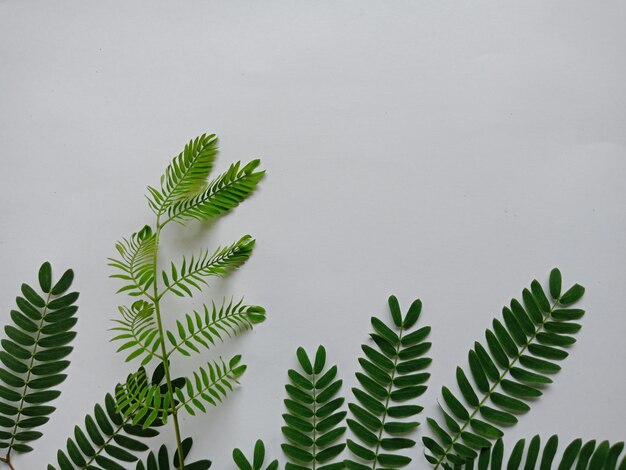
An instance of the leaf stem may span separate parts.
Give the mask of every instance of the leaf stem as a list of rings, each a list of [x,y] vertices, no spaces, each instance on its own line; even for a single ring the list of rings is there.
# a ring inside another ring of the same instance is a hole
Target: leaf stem
[[[317,380],[315,371],[312,376],[314,388],[313,389],[313,432],[312,436],[313,442],[313,460],[312,464],[313,466],[312,470],[316,470],[316,461],[317,451],[316,438],[317,432],[316,428],[317,424]]]
[[[15,470],[15,469],[12,464],[10,456],[10,449],[9,452],[6,457],[0,457],[0,461],[6,463],[9,467],[11,470]]]
[[[404,326],[402,326],[400,330],[398,345],[396,348],[396,354],[394,360],[393,367],[393,371],[391,375],[391,380],[387,392],[387,396],[385,404],[385,411],[382,418],[381,423],[382,423],[380,431],[379,430],[378,441],[375,451],[375,458],[373,463],[372,470],[375,470],[378,463],[378,456],[380,449],[380,444],[382,436],[384,430],[384,426],[387,416],[387,411],[389,403],[393,385],[393,381],[395,377],[397,365],[399,358],[402,337],[404,333]]]
[[[12,468],[10,456],[15,440],[15,434],[16,434],[20,418],[22,414],[22,408],[24,404],[24,399],[27,392],[37,351],[39,341],[48,309],[48,304],[51,297],[51,293],[48,293],[42,314],[34,344],[32,353],[28,367],[28,371],[25,378],[20,401],[18,407],[18,412],[15,420],[15,424],[11,433],[12,435],[11,439],[8,445],[9,448],[6,457],[6,463]]]
[[[165,344],[165,335],[161,317],[160,306],[160,298],[158,290],[157,263],[159,239],[160,233],[163,226],[159,222],[160,216],[157,216],[155,239],[155,247],[153,261],[154,283],[153,287],[154,291],[152,298],[154,304],[158,330],[161,341],[161,355],[167,359],[167,352]],[[179,470],[184,470],[183,459],[184,454],[183,452],[179,421],[178,420],[178,411],[174,400],[172,400],[171,407],[173,424],[175,433],[175,437],[179,458],[178,464]],[[169,367],[168,360],[166,359],[163,362],[166,381],[168,392],[174,398],[174,392]]]

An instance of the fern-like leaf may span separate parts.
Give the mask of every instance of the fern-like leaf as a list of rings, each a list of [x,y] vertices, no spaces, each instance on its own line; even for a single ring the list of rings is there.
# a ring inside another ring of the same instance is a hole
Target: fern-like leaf
[[[428,420],[436,439],[426,437],[422,439],[430,453],[425,456],[436,468],[447,462],[453,466],[461,464],[469,459],[476,459],[480,449],[491,446],[492,441],[503,436],[502,427],[516,424],[518,415],[529,411],[529,402],[542,395],[542,388],[552,382],[550,375],[561,369],[557,362],[568,356],[567,348],[576,341],[573,336],[582,326],[575,322],[584,315],[584,310],[569,308],[584,294],[584,288],[577,284],[561,295],[561,273],[555,268],[550,274],[550,290],[552,301],[548,300],[540,283],[536,280],[531,283],[530,289],[524,289],[521,302],[515,299],[503,311],[503,321],[493,320],[493,328],[486,331],[486,348],[477,341],[469,354],[469,373],[458,367],[456,375],[461,399],[446,387],[442,387],[442,394],[447,410],[443,409],[444,426],[433,419]]]
[[[278,460],[274,460],[266,467],[264,467],[265,455],[265,446],[262,440],[256,440],[252,462],[247,459],[241,450],[237,448],[233,450],[233,460],[239,470],[277,470],[279,466]]]
[[[212,276],[224,276],[245,263],[251,255],[255,242],[248,234],[227,247],[220,247],[211,254],[208,250],[197,256],[193,256],[188,260],[184,258],[182,262],[178,267],[172,262],[169,276],[164,270],[162,276],[166,289],[181,297],[193,295],[192,289],[202,290],[202,286],[207,284],[206,278]]]
[[[55,407],[48,405],[62,393],[54,388],[66,379],[67,375],[62,373],[71,363],[66,358],[74,348],[70,345],[77,333],[73,329],[77,321],[76,314],[78,307],[73,305],[80,295],[76,292],[65,293],[70,287],[74,276],[72,270],[67,270],[56,284],[52,285],[52,269],[47,261],[39,270],[39,291],[24,283],[21,288],[22,296],[16,297],[17,309],[9,312],[13,323],[4,327],[7,338],[1,340],[0,360],[6,368],[0,367],[0,399],[0,440],[0,447],[18,452],[30,452],[32,448],[29,443],[40,438],[43,433],[34,430],[47,422]]]
[[[153,262],[155,253],[157,248],[157,239],[149,226],[145,226],[139,232],[133,233],[129,239],[124,239],[116,244],[116,248],[121,258],[119,259],[109,258],[109,265],[120,271],[120,273],[111,275],[112,278],[120,279],[125,283],[117,292],[125,292],[131,296],[148,295],[148,289],[154,284],[155,276]]]
[[[250,162],[242,168],[240,162],[231,165],[227,171],[216,179],[209,183],[204,191],[193,197],[175,202],[168,210],[168,220],[164,224],[172,220],[180,222],[193,219],[200,220],[210,220],[231,210],[237,206],[252,193],[264,175],[265,171],[255,171],[260,163],[258,159]]]
[[[396,296],[390,296],[389,305],[393,324],[388,324],[373,316],[371,320],[374,332],[371,336],[375,345],[362,345],[365,357],[358,359],[363,371],[356,374],[360,386],[352,389],[357,401],[348,405],[353,417],[346,422],[360,442],[348,440],[348,447],[354,457],[345,461],[346,468],[355,470],[403,467],[411,463],[411,458],[397,452],[415,446],[415,441],[408,436],[420,424],[413,418],[424,409],[413,402],[427,390],[426,383],[431,374],[424,371],[433,361],[425,356],[432,344],[425,341],[431,330],[428,326],[412,331],[421,313],[422,305],[420,300],[414,301],[403,318]]]
[[[539,435],[535,435],[526,447],[526,439],[519,440],[514,446],[507,461],[504,457],[505,453],[504,445],[501,439],[497,440],[493,447],[484,448],[480,450],[478,457],[465,463],[462,468],[466,470],[485,470],[489,468],[495,470],[505,468],[509,470],[548,470],[552,469],[567,470],[574,468],[578,470],[613,470],[617,469],[620,456],[624,448],[624,442],[619,442],[612,445],[606,440],[598,444],[593,440],[583,443],[582,439],[577,439],[568,444],[562,454],[558,457],[558,436],[553,435],[543,444]],[[626,460],[622,460],[619,469],[626,468]],[[449,469],[457,468],[445,463],[444,468]]]
[[[124,386],[118,388],[116,395],[117,409],[123,412],[124,416],[131,419],[132,424],[143,423],[144,428],[159,420],[165,423],[174,407],[177,412],[183,408],[193,417],[197,411],[207,412],[207,405],[215,406],[225,398],[228,392],[233,390],[240,376],[245,372],[246,366],[240,364],[241,356],[237,355],[230,360],[228,364],[221,362],[208,363],[207,367],[201,368],[193,374],[193,378],[188,378],[181,383],[173,383],[173,396],[165,388],[149,384],[145,377],[140,374],[131,375]]]
[[[170,163],[161,179],[160,190],[150,186],[148,188],[149,193],[148,200],[150,208],[159,216],[165,213],[170,206],[177,201],[199,193],[206,185],[206,180],[212,170],[215,158],[218,152],[217,144],[219,139],[213,134],[208,135],[204,134],[190,141],[182,152]]]
[[[230,337],[235,336],[244,331],[252,329],[254,324],[260,323],[265,320],[265,309],[258,306],[242,305],[243,299],[233,305],[232,299],[227,305],[224,300],[219,310],[213,303],[210,309],[205,305],[203,315],[194,310],[193,314],[186,314],[184,322],[177,320],[177,334],[171,331],[166,331],[166,335],[172,347],[170,354],[175,351],[185,356],[189,356],[191,351],[199,353],[200,347],[208,349],[218,341],[223,341],[225,336]]]
[[[345,442],[339,442],[347,428],[342,425],[347,412],[339,411],[344,402],[344,398],[336,397],[342,385],[342,380],[336,380],[337,367],[333,366],[325,370],[326,358],[326,349],[319,345],[313,364],[303,348],[298,348],[297,357],[302,371],[289,370],[290,384],[285,385],[288,397],[284,402],[288,412],[282,416],[285,422],[282,432],[288,442],[281,445],[284,452],[293,463],[289,463],[285,466],[286,470],[301,470],[315,468],[319,470],[333,470],[343,468],[343,462],[333,462],[345,448]]]
[[[100,468],[114,470],[122,470],[128,468],[129,463],[136,462],[141,454],[150,449],[142,440],[160,435],[156,427],[163,426],[163,421],[155,420],[150,427],[144,427],[144,422],[132,423],[130,417],[125,416],[124,410],[118,410],[114,396],[107,393],[103,404],[96,404],[92,413],[85,416],[84,427],[75,426],[73,436],[67,439],[66,448],[57,451],[57,464],[61,470],[90,469]],[[162,362],[155,370],[150,381],[152,386],[166,388],[162,383],[164,372],[164,367]],[[141,367],[136,374],[146,380],[146,371]],[[54,465],[48,465],[49,470],[55,470]],[[117,384],[116,391],[120,389],[123,385]]]
[[[151,361],[153,357],[157,357],[162,361],[165,359],[157,352],[162,342],[154,319],[154,305],[148,301],[138,300],[132,304],[131,308],[123,306],[118,307],[122,318],[114,320],[117,326],[110,329],[119,333],[110,341],[123,341],[123,343],[117,350],[117,352],[126,351],[128,354],[125,360],[128,362],[138,357],[143,356],[141,366],[145,365]]]
[[[169,453],[166,446],[162,445],[159,449],[158,453],[150,452],[146,459],[137,463],[135,470],[169,470],[172,468],[181,468],[178,450],[176,450],[173,460],[170,461]],[[186,470],[208,470],[211,466],[211,461],[205,459],[203,460],[192,462],[185,462],[193,444],[192,438],[187,438],[182,441],[183,460],[184,468]]]

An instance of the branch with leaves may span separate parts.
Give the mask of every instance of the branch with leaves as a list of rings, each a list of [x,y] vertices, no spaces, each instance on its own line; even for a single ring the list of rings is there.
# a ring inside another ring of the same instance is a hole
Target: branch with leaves
[[[119,257],[110,259],[110,265],[117,271],[113,276],[124,283],[118,292],[137,298],[130,306],[119,306],[121,317],[116,320],[114,340],[122,343],[117,351],[126,353],[126,361],[139,360],[143,367],[155,360],[164,365],[165,388],[151,384],[142,373],[133,374],[116,392],[117,409],[134,424],[142,422],[145,429],[157,421],[164,423],[171,417],[178,455],[183,455],[183,443],[178,414],[184,411],[193,415],[219,403],[234,386],[245,369],[237,355],[228,361],[212,361],[187,377],[184,386],[176,388],[171,377],[169,358],[176,353],[186,356],[204,349],[212,349],[217,342],[250,329],[265,319],[265,311],[262,307],[226,300],[218,308],[215,303],[175,319],[176,330],[165,329],[164,318],[172,314],[162,311],[161,300],[168,294],[190,297],[207,286],[211,277],[223,277],[244,264],[252,253],[256,241],[247,234],[234,243],[212,250],[204,249],[199,254],[184,256],[178,264],[171,262],[168,269],[160,269],[158,251],[161,233],[171,221],[185,226],[190,220],[209,221],[228,213],[251,195],[264,175],[264,171],[258,171],[259,159],[245,164],[235,163],[223,174],[209,181],[217,153],[217,139],[215,135],[203,135],[191,140],[166,169],[159,187],[148,187],[148,205],[157,218],[153,226],[147,226],[116,245]],[[182,461],[177,467],[182,470]]]
[[[0,367],[0,442],[0,448],[7,450],[5,456],[0,459],[12,468],[12,452],[24,453],[32,451],[32,442],[44,435],[37,429],[49,421],[49,417],[56,409],[51,404],[62,393],[55,388],[68,377],[64,372],[71,364],[67,358],[73,349],[71,345],[76,336],[74,329],[77,322],[76,314],[79,307],[74,304],[80,295],[76,292],[66,293],[71,286],[74,276],[73,270],[67,270],[54,284],[50,262],[45,262],[38,271],[38,289],[22,283],[21,295],[16,298],[17,309],[10,311],[11,323],[4,327],[6,338],[1,340],[0,360],[4,367]]]

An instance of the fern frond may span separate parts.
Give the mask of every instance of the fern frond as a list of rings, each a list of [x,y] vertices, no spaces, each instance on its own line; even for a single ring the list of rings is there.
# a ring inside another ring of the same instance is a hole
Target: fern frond
[[[246,262],[252,253],[255,241],[251,236],[247,235],[227,247],[220,247],[211,254],[208,250],[203,252],[198,256],[192,256],[189,262],[185,257],[179,267],[172,262],[169,277],[165,270],[161,273],[166,289],[181,297],[188,296],[193,296],[192,289],[194,288],[200,291],[202,284],[207,285],[206,278],[212,276],[224,276],[234,269],[238,268]]]
[[[529,402],[542,395],[542,388],[552,382],[550,375],[561,369],[557,362],[568,356],[567,348],[576,341],[572,335],[578,332],[582,325],[574,322],[584,315],[584,310],[569,308],[584,294],[584,288],[577,284],[561,295],[561,275],[557,268],[550,273],[550,292],[553,301],[549,301],[540,283],[536,280],[531,283],[530,289],[524,289],[521,302],[515,299],[503,311],[503,322],[497,319],[493,320],[493,329],[486,330],[486,348],[478,341],[469,353],[469,373],[473,381],[473,386],[463,368],[457,368],[456,376],[462,399],[458,398],[451,390],[444,386],[442,390],[443,401],[449,412],[443,411],[445,427],[431,418],[428,422],[437,439],[426,438],[422,440],[431,453],[425,456],[436,468],[447,462],[453,466],[461,464],[469,459],[477,459],[479,449],[491,446],[492,441],[502,436],[502,427],[516,424],[518,415],[529,411]]]
[[[161,179],[160,189],[149,186],[148,190],[150,194],[148,198],[149,206],[157,216],[163,215],[173,203],[179,200],[196,194],[206,186],[206,181],[212,169],[215,158],[218,152],[217,144],[218,140],[215,134],[204,134],[190,141],[179,155],[170,163]]]
[[[133,233],[129,239],[124,239],[116,244],[116,248],[122,258],[119,259],[109,258],[109,265],[117,269],[122,272],[109,277],[123,280],[124,284],[117,292],[119,293],[124,292],[131,296],[145,295],[149,297],[148,290],[154,283],[155,277],[153,262],[154,257],[157,247],[157,239],[150,227],[146,225],[139,232]]]
[[[246,458],[241,450],[237,448],[233,450],[233,460],[238,468],[240,470],[262,470],[264,469],[265,453],[265,446],[262,440],[257,440],[255,445],[252,463]],[[278,460],[273,460],[265,469],[266,470],[277,470],[279,465]]]
[[[393,325],[389,325],[374,316],[371,320],[374,332],[371,336],[376,347],[368,345],[361,346],[365,356],[358,359],[363,371],[356,374],[360,386],[352,389],[357,402],[348,404],[353,418],[347,420],[348,426],[361,443],[348,439],[348,447],[354,457],[345,461],[346,468],[357,470],[407,466],[411,461],[411,457],[395,452],[415,446],[415,441],[407,436],[420,425],[414,418],[424,407],[415,404],[414,400],[422,395],[427,389],[426,383],[431,375],[423,371],[431,364],[432,360],[425,356],[432,344],[424,341],[432,329],[427,326],[411,331],[421,314],[422,304],[420,300],[414,300],[403,319],[397,297],[390,296],[389,304]]]
[[[219,310],[213,302],[211,309],[204,305],[204,311],[202,315],[196,311],[191,314],[186,314],[184,323],[177,319],[177,335],[173,332],[168,330],[165,334],[173,348],[167,354],[178,352],[185,356],[191,356],[189,351],[200,352],[199,347],[208,349],[218,341],[224,341],[224,336],[233,337],[244,331],[251,330],[255,324],[265,321],[265,309],[257,306],[242,305],[243,299],[234,304],[232,299],[227,305],[224,300]]]
[[[71,364],[66,358],[74,348],[70,344],[77,335],[73,328],[77,322],[76,314],[78,307],[73,305],[80,295],[76,292],[65,293],[70,287],[74,276],[72,270],[67,270],[56,284],[52,285],[52,270],[49,262],[45,262],[39,270],[39,291],[26,284],[21,285],[22,296],[16,298],[17,309],[9,312],[13,323],[4,327],[7,338],[1,340],[0,360],[6,368],[0,367],[0,399],[0,428],[0,447],[18,452],[30,452],[32,448],[29,443],[40,438],[43,433],[34,430],[47,422],[55,408],[49,404],[62,393],[53,388],[61,384],[68,376],[62,372]]]
[[[170,465],[169,453],[166,446],[162,445],[159,449],[158,453],[150,452],[146,459],[137,463],[135,470],[170,470],[171,468],[181,468],[178,450],[176,450],[172,462],[172,467]],[[186,470],[208,470],[211,466],[212,462],[207,459],[188,463],[184,462],[188,455],[193,444],[192,438],[187,438],[182,441],[183,460],[184,468]]]
[[[261,161],[257,159],[250,162],[241,169],[241,162],[233,163],[226,172],[208,184],[205,190],[196,196],[178,201],[171,205],[167,212],[169,219],[162,224],[164,225],[173,219],[179,222],[193,219],[200,220],[210,220],[231,210],[237,206],[252,193],[263,176],[265,171],[255,171]]]
[[[177,411],[184,409],[193,416],[197,411],[206,412],[206,404],[215,406],[225,398],[228,392],[234,390],[234,385],[239,383],[238,379],[244,372],[247,366],[239,364],[241,356],[237,355],[230,360],[228,364],[221,362],[208,363],[206,368],[201,368],[193,374],[193,378],[188,378],[182,383],[173,385],[173,395],[162,387],[149,384],[145,376],[138,373],[131,375],[124,386],[118,388],[116,395],[117,409],[123,411],[125,417],[130,418],[133,424],[143,423],[144,428],[159,420],[166,424],[169,415],[173,408]]]
[[[160,435],[156,427],[162,426],[162,422],[157,420],[148,427],[143,427],[144,422],[132,423],[130,417],[125,416],[124,410],[118,410],[114,396],[107,393],[103,404],[96,404],[92,413],[85,416],[84,427],[75,426],[73,436],[67,439],[66,448],[57,451],[57,460],[60,470],[88,469],[103,468],[114,470],[122,470],[128,468],[129,463],[137,461],[140,455],[150,448],[142,440]],[[161,384],[164,373],[164,368],[162,362],[156,369],[151,379],[152,386],[159,387],[165,387]],[[141,367],[136,374],[146,378],[145,370]],[[48,465],[49,470],[55,470],[54,465]],[[119,390],[122,386],[118,384],[115,390]]]
[[[284,452],[293,463],[286,464],[286,470],[302,470],[306,469],[331,470],[343,468],[343,462],[332,462],[339,456],[346,446],[344,442],[337,442],[345,433],[346,427],[342,425],[346,415],[346,411],[338,411],[344,403],[344,398],[336,397],[344,381],[335,379],[337,374],[337,366],[332,366],[325,371],[326,359],[326,349],[319,345],[313,364],[302,347],[297,349],[297,358],[303,373],[290,369],[288,373],[291,383],[285,386],[288,397],[284,402],[288,412],[282,416],[286,424],[281,429],[288,442],[281,445]]]
[[[470,470],[477,466],[478,470],[506,468],[508,470],[532,470],[536,469],[547,470],[554,468],[560,470],[569,470],[573,468],[580,470],[616,470],[625,443],[621,442],[612,445],[607,441],[603,441],[597,445],[595,439],[584,443],[581,439],[577,439],[568,444],[560,457],[557,457],[558,447],[558,436],[553,435],[543,445],[538,434],[531,439],[527,448],[525,439],[519,440],[513,448],[507,461],[504,457],[504,446],[502,439],[498,439],[493,447],[481,449],[476,460],[470,460],[461,467],[466,470]],[[444,468],[457,468],[446,464]],[[626,464],[623,459],[620,469]]]
[[[154,319],[154,305],[148,301],[138,300],[132,304],[131,308],[123,306],[118,307],[123,319],[112,320],[119,326],[110,329],[119,333],[110,341],[123,341],[123,343],[117,350],[117,352],[126,351],[129,353],[124,361],[128,362],[140,356],[144,356],[140,365],[145,365],[151,361],[153,357],[157,357],[162,361],[165,359],[157,352],[162,342]]]

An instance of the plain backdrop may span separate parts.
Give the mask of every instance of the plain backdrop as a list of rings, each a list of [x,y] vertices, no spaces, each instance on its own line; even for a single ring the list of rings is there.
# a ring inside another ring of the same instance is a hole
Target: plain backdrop
[[[183,434],[195,437],[194,457],[210,457],[217,469],[232,468],[230,453],[236,445],[250,452],[257,437],[265,439],[271,454],[283,460],[280,447],[286,369],[295,366],[294,349],[326,345],[330,361],[338,365],[349,397],[361,344],[367,341],[370,315],[387,316],[386,297],[396,293],[405,309],[418,296],[424,301],[421,325],[432,324],[432,376],[420,421],[435,413],[441,385],[454,385],[455,366],[466,364],[467,352],[505,305],[535,278],[545,283],[551,267],[560,266],[566,282],[586,285],[584,329],[552,386],[506,439],[559,433],[563,443],[577,437],[617,440],[626,438],[625,322],[626,248],[626,75],[625,6],[624,2],[535,1],[513,2],[370,1],[54,1],[0,0],[0,310],[6,323],[21,282],[35,283],[37,266],[49,259],[57,271],[73,266],[80,297],[79,334],[58,408],[32,453],[14,458],[17,469],[45,469],[74,427],[136,364],[126,364],[109,341],[117,306],[126,302],[105,263],[117,240],[154,221],[144,198],[146,185],[156,185],[163,170],[189,139],[206,131],[219,134],[222,148],[216,171],[224,171],[230,162],[260,157],[268,174],[257,194],[209,230],[201,224],[168,228],[163,239],[162,262],[229,242],[248,232],[259,240],[253,257],[243,269],[192,300],[166,303],[167,322],[213,298],[234,295],[268,308],[268,322],[209,353],[174,362],[175,374],[190,372],[208,359],[241,352],[249,368],[239,389],[220,407],[201,417],[182,419]],[[420,445],[411,451],[417,468],[425,468]],[[170,430],[150,444],[173,443]]]

